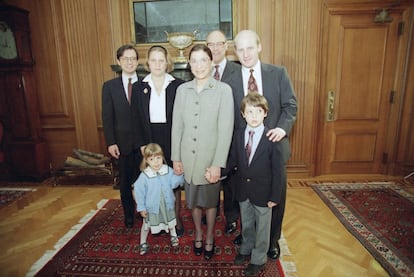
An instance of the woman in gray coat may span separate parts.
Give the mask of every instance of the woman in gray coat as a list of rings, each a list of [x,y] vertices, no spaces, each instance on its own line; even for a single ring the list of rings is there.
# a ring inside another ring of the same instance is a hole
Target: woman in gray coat
[[[184,173],[185,181],[185,190],[187,205],[192,211],[192,215],[195,227],[194,253],[199,256],[203,251],[203,233],[201,221],[202,215],[202,209],[206,209],[207,229],[205,238],[204,255],[205,259],[211,259],[214,253],[214,232],[217,202],[219,198],[220,184],[220,174],[221,168],[225,168],[233,131],[234,121],[234,105],[231,87],[211,77],[212,61],[212,53],[208,47],[200,44],[193,47],[189,54],[191,70],[195,78],[191,81],[184,83],[178,87],[173,111],[171,160],[176,174],[180,175]]]

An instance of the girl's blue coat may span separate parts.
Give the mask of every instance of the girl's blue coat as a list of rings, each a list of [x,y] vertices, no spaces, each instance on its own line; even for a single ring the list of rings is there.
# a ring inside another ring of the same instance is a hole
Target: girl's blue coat
[[[151,213],[158,214],[160,209],[160,204],[161,190],[168,210],[174,209],[175,205],[175,198],[173,190],[185,182],[183,175],[179,176],[175,175],[172,168],[164,164],[157,173],[153,171],[148,167],[143,171],[133,185],[134,189],[134,194],[138,212],[145,211]]]

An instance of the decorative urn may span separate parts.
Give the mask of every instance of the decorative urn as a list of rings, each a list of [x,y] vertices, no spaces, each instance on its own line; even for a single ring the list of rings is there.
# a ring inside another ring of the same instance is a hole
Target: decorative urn
[[[187,60],[183,53],[184,49],[185,49],[193,43],[197,31],[196,29],[193,33],[187,32],[179,32],[169,33],[166,31],[164,31],[167,36],[167,39],[171,46],[176,47],[179,51],[179,56],[173,60],[177,63],[187,63]]]

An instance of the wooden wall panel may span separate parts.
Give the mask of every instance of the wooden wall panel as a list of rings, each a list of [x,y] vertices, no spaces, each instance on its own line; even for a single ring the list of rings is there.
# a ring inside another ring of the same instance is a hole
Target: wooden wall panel
[[[316,122],[317,114],[316,105],[318,93],[316,85],[318,76],[317,73],[319,45],[320,7],[319,1],[306,1],[296,0],[294,1],[280,1],[276,7],[277,17],[275,35],[273,42],[275,46],[272,59],[274,64],[280,64],[285,66],[289,73],[297,96],[298,108],[297,120],[291,135],[291,141],[292,155],[289,164],[289,172],[297,174],[302,173],[306,175],[314,175],[313,159],[316,147],[316,139],[308,139],[311,138],[316,138]]]
[[[34,1],[18,0],[5,0],[5,2],[30,10],[33,51],[36,61],[35,71],[40,104],[43,133],[49,144],[53,164],[59,166],[75,147],[98,152],[107,153],[102,133],[101,110],[101,90],[103,82],[116,76],[109,66],[116,63],[115,52],[120,45],[131,42],[131,30],[129,4],[129,0],[38,0]],[[263,62],[286,66],[291,78],[298,100],[298,117],[292,133],[292,156],[289,163],[289,176],[311,176],[315,174],[316,141],[318,137],[317,121],[319,112],[318,99],[320,94],[318,86],[320,77],[319,61],[322,0],[234,0],[235,33],[243,29],[253,29],[259,34],[262,40],[263,51],[260,56]],[[413,156],[414,144],[412,138],[413,127],[412,113],[413,93],[412,82],[408,82],[405,99],[411,103],[404,102],[404,108],[398,154],[398,161],[404,161]],[[148,45],[138,45],[140,64],[144,62]],[[351,5],[358,0],[334,0],[330,2],[341,2]],[[178,50],[164,44],[170,51],[172,56],[178,56]],[[229,47],[229,56],[234,57],[233,48]],[[412,64],[409,76],[413,77],[414,72]],[[384,0],[383,3],[394,3],[394,0]],[[364,2],[378,2],[378,0],[367,0]],[[189,54],[186,48],[185,55]]]
[[[313,163],[316,146],[316,140],[306,139],[315,137],[317,109],[316,111],[317,91],[316,87],[318,75],[317,66],[320,18],[320,1],[305,1],[301,0],[281,1],[263,0],[261,1],[241,1],[239,9],[247,11],[247,24],[241,24],[242,28],[255,30],[261,38],[262,48],[261,58],[262,62],[286,66],[291,79],[298,100],[298,112],[297,119],[291,135],[291,141],[292,155],[288,167],[288,171],[296,176],[308,176],[313,174],[314,168]]]

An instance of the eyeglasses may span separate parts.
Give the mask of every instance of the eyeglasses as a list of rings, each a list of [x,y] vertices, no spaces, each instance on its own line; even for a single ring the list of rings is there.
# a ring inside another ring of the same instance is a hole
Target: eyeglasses
[[[125,62],[136,62],[138,60],[137,57],[120,57],[120,61]]]
[[[207,46],[210,48],[216,47],[219,48],[223,47],[226,42],[224,41],[220,41],[222,42],[215,42],[217,43],[209,42],[208,41]]]
[[[207,58],[202,58],[200,59],[190,59],[190,65],[204,65],[208,63],[209,62],[211,62],[211,60]]]

